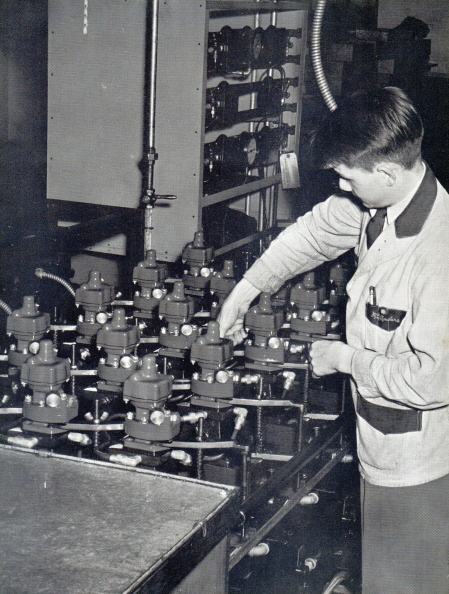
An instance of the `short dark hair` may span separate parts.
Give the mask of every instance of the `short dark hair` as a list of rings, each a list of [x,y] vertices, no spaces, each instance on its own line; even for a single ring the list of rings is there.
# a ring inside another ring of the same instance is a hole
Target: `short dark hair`
[[[360,91],[345,100],[333,111],[327,115],[312,136],[311,153],[315,166],[322,168],[331,168],[343,165],[372,171],[376,164],[386,161],[399,164],[410,170],[421,156],[421,145],[423,134],[423,127],[421,119],[410,99],[401,89],[394,87],[386,87],[373,91]]]

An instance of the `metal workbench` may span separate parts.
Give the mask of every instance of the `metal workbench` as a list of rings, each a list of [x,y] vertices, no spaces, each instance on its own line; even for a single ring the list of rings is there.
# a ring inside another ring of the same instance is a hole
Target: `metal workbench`
[[[4,446],[0,446],[0,592],[27,594],[120,594],[131,592],[197,594],[200,583],[207,583],[208,594],[225,594],[227,575],[226,536],[238,517],[238,489],[141,469],[132,469],[107,463]],[[201,568],[201,575],[194,576],[196,566]]]

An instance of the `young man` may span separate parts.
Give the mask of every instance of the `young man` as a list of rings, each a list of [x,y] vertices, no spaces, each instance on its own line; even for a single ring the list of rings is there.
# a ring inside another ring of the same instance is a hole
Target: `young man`
[[[340,189],[353,195],[333,195],[282,232],[255,264],[250,268],[224,304],[219,319],[222,334],[239,343],[245,336],[243,318],[251,302],[262,291],[276,292],[286,280],[354,248],[359,265],[347,288],[348,296],[346,342],[316,341],[311,348],[311,362],[314,375],[323,376],[337,372],[350,373],[357,420],[358,455],[362,480],[362,560],[363,594],[449,594],[449,196],[421,158],[422,123],[412,103],[400,89],[390,87],[369,93],[358,93],[329,114],[315,134],[313,148],[323,168],[333,168],[339,176]]]

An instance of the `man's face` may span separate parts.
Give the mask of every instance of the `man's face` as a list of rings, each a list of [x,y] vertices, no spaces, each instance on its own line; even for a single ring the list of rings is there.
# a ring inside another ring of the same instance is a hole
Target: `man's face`
[[[339,165],[333,169],[339,177],[339,186],[341,190],[351,193],[357,198],[368,208],[377,208],[390,206],[392,202],[391,197],[392,187],[388,182],[388,178],[382,168],[376,167],[372,172],[357,168],[350,168],[344,165]]]

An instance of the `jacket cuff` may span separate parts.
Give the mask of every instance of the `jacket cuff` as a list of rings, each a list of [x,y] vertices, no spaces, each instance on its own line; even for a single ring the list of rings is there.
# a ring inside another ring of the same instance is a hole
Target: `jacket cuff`
[[[245,272],[244,276],[254,287],[263,292],[275,293],[281,288],[285,281],[281,279],[269,269],[265,263],[259,259]]]
[[[366,350],[357,349],[352,357],[351,366],[351,374],[355,382],[360,395],[366,398],[375,398],[380,396],[371,374],[371,367],[373,362],[376,357],[380,356],[378,353]]]

